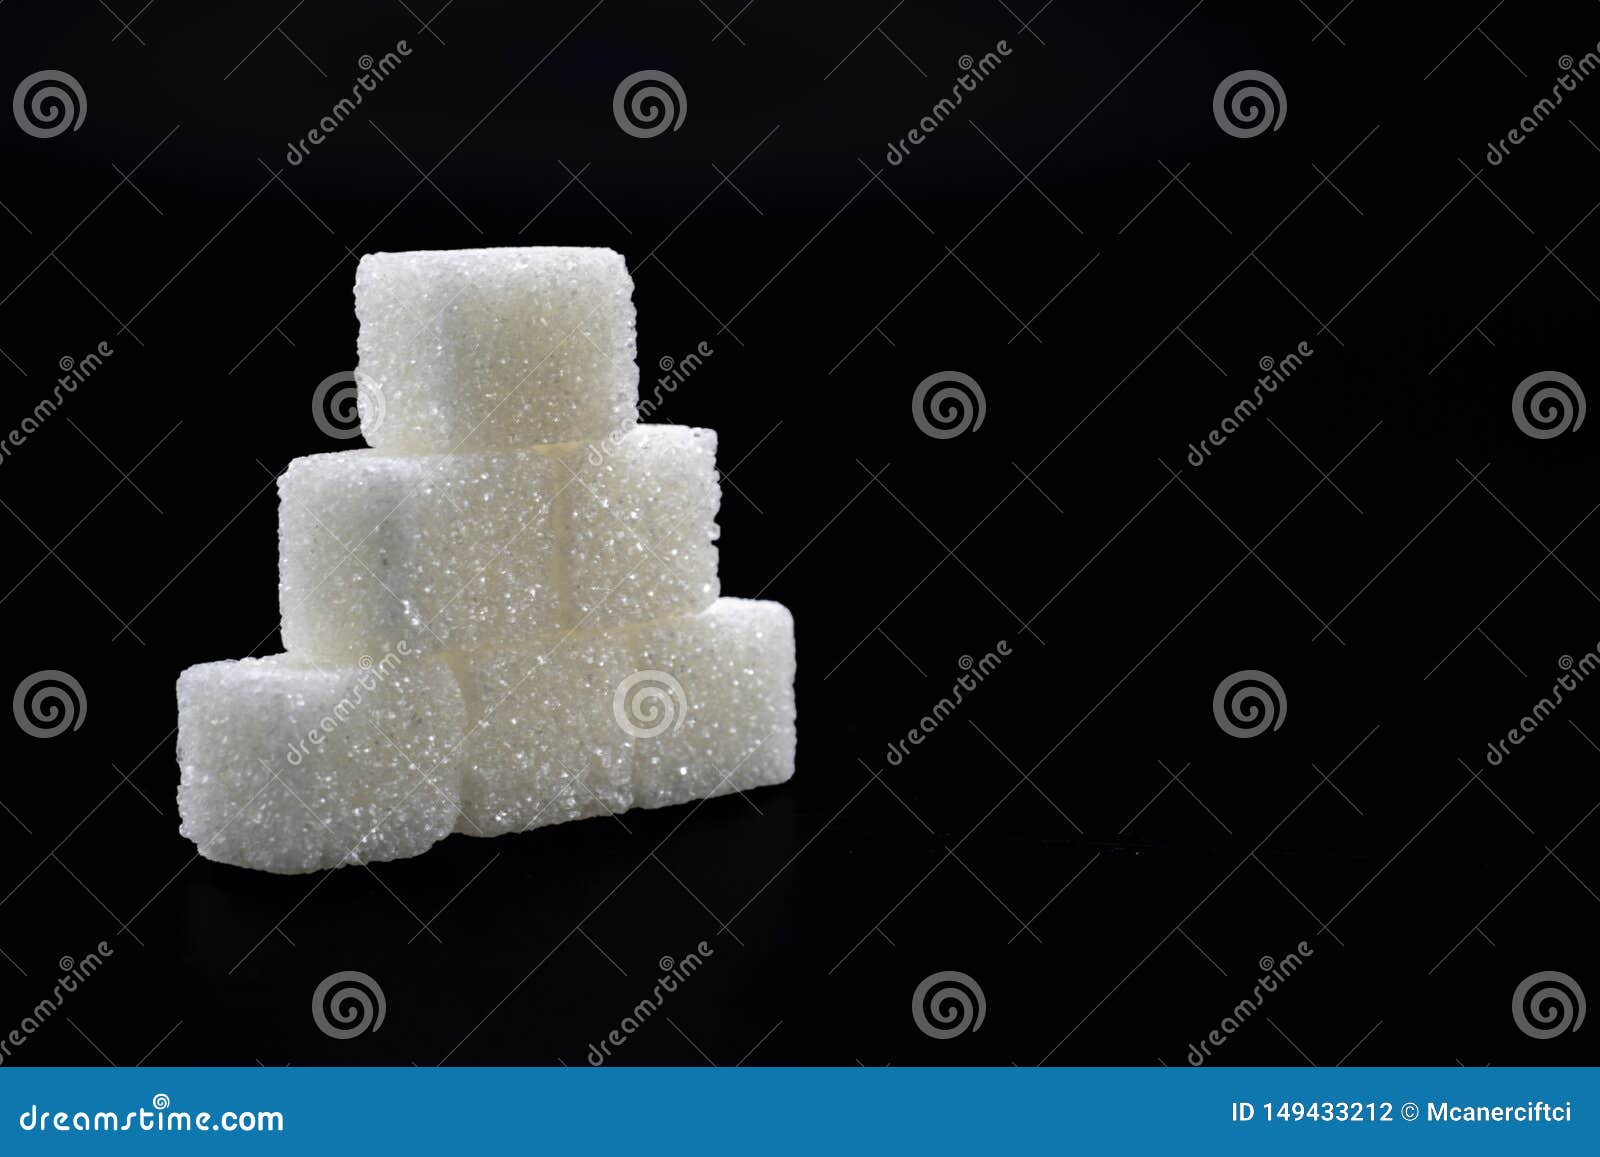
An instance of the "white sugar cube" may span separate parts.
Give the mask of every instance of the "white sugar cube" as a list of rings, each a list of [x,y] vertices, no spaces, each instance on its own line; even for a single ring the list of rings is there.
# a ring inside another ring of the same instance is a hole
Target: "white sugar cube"
[[[639,392],[632,282],[621,255],[602,248],[534,247],[368,254],[359,261],[354,292],[359,329],[357,374],[362,432],[371,446],[393,453],[445,453],[597,440],[634,423]]]
[[[279,480],[280,590],[284,644],[289,653],[334,660],[390,650],[403,640],[417,652],[476,647],[559,621],[557,593],[550,574],[556,551],[550,506],[559,486],[559,467],[537,453],[393,458],[370,449],[297,458]]]
[[[720,501],[712,431],[652,424],[595,444],[497,453],[396,457],[372,449],[297,458],[280,480],[280,596],[285,647],[291,653],[335,661],[380,653],[403,640],[417,653],[528,648],[560,628],[594,631],[704,609],[718,596],[716,515]]]
[[[609,706],[613,689],[631,670],[624,641],[614,631],[593,635],[556,636],[541,648],[451,655],[472,723],[462,781],[463,806],[456,830],[469,835],[492,836],[582,818],[625,811],[633,804],[630,771]]]
[[[645,627],[636,634],[630,650],[637,681],[614,706],[632,731],[630,760],[634,807],[658,807],[784,782],[793,775],[796,746],[794,683],[796,666],[793,617],[785,607],[775,602],[725,598],[703,613]],[[663,683],[648,673],[666,674],[665,698],[656,697],[657,714],[640,691]],[[673,680],[683,689],[682,701],[673,702]],[[668,707],[678,711],[667,723]]]
[[[535,652],[452,655],[472,720],[462,784],[462,815],[456,830],[470,835],[492,835],[639,807],[664,806],[786,781],[793,774],[795,753],[795,654],[792,616],[777,603],[722,598],[703,612],[637,628],[559,637]]]
[[[177,685],[180,831],[210,860],[279,873],[296,873],[420,854],[451,831],[457,819],[467,718],[456,682],[444,662],[420,656],[390,653],[367,665],[319,667],[286,655],[202,664],[183,671]]]
[[[715,464],[717,439],[713,430],[667,425],[645,425],[562,457],[570,469],[568,515],[562,527],[564,624],[590,630],[648,621],[709,607],[718,594],[717,516],[722,498]]]

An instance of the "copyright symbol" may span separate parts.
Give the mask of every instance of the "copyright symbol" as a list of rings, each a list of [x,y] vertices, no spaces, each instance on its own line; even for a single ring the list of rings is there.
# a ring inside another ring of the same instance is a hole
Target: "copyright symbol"
[[[1416,1103],[1408,1101],[1401,1106],[1401,1115],[1403,1119],[1409,1122],[1418,1120],[1420,1110]]]

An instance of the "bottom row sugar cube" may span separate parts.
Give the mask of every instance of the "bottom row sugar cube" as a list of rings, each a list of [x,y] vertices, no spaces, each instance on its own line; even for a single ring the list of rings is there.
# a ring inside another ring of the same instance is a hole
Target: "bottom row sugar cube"
[[[452,830],[458,816],[464,739],[469,725],[460,690],[448,666],[436,659],[394,654],[345,666],[311,665],[287,655],[207,663],[184,670],[177,683],[180,831],[209,859],[283,874],[419,855]]]
[[[431,657],[397,651],[349,665],[316,664],[291,656],[201,664],[178,679],[181,830],[208,859],[275,872],[300,872],[417,855],[451,832],[489,836],[640,807],[659,807],[782,782],[793,774],[795,751],[793,617],[776,603],[723,598],[703,612],[623,630],[555,635],[525,650]]]
[[[462,774],[460,833],[493,835],[640,807],[660,807],[786,781],[793,773],[796,743],[794,690],[795,660],[793,621],[787,609],[774,602],[721,598],[707,611],[629,630],[555,637],[539,650],[450,656],[475,726]]]

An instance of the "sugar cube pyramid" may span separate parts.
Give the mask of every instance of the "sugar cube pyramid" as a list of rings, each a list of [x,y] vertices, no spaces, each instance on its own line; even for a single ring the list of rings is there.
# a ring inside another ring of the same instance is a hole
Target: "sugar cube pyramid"
[[[716,434],[709,430],[637,423],[638,378],[632,284],[622,257],[610,250],[548,247],[377,254],[361,258],[356,277],[359,407],[367,449],[297,458],[279,480],[280,607],[285,654],[195,665],[178,678],[179,828],[207,859],[284,874],[416,856],[447,835],[492,836],[642,807],[668,806],[789,780],[795,763],[794,630],[790,612],[776,603],[718,597]]]

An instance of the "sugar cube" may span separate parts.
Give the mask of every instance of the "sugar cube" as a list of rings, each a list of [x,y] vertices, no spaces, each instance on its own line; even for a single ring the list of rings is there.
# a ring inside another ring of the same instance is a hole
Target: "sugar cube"
[[[639,807],[664,806],[786,781],[793,774],[795,753],[795,654],[792,616],[777,603],[723,598],[701,613],[595,635],[565,634],[539,650],[451,656],[472,720],[462,783],[462,814],[456,830],[470,835],[493,835]]]
[[[359,323],[357,382],[362,432],[371,446],[393,453],[448,453],[595,440],[635,423],[639,388],[632,283],[621,255],[603,248],[535,247],[368,254],[358,264],[354,296]]]
[[[793,775],[796,747],[794,683],[796,667],[793,617],[777,602],[724,598],[704,613],[647,626],[638,632],[630,648],[637,682],[614,702],[620,726],[629,732],[634,807],[658,807],[784,782]],[[666,697],[654,699],[661,712],[654,712],[644,688],[664,686]],[[673,699],[674,683],[683,690],[681,699]],[[665,681],[652,678],[652,673],[668,676]]]
[[[717,516],[722,498],[715,464],[717,439],[713,430],[667,425],[641,425],[624,434],[561,456],[569,471],[567,517],[562,528],[564,625],[595,629],[650,620],[709,607],[718,594]]]
[[[630,769],[609,708],[613,689],[631,670],[622,631],[587,635],[559,635],[538,648],[450,655],[472,723],[462,777],[463,800],[457,830],[465,834],[489,836],[626,810],[632,805]]]
[[[452,830],[457,818],[467,719],[458,685],[442,660],[399,652],[362,665],[318,666],[288,655],[200,664],[183,671],[177,685],[180,832],[196,843],[200,855],[218,862],[288,874],[418,855]]]

